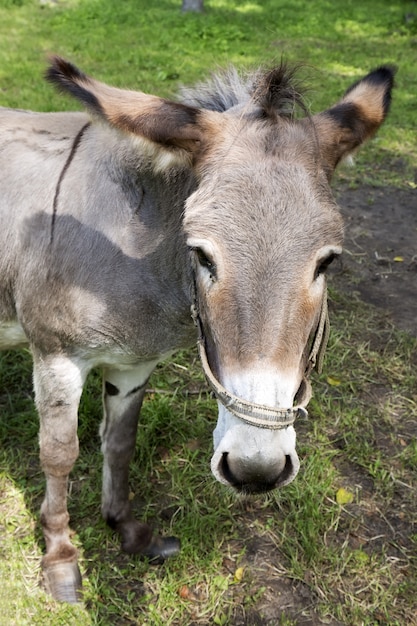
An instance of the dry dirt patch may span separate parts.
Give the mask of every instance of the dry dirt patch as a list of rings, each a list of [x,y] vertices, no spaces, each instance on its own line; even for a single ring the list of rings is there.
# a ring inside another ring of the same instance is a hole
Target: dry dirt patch
[[[396,326],[417,336],[417,190],[413,189],[408,190],[391,187],[379,188],[366,186],[356,189],[340,188],[337,197],[346,224],[345,250],[337,275],[333,281],[335,288],[351,293],[387,312]]]

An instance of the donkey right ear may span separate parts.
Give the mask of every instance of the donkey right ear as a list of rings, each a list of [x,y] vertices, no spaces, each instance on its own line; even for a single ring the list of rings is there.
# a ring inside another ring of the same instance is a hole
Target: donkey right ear
[[[190,162],[200,150],[203,134],[200,122],[201,114],[199,109],[140,92],[123,90],[108,86],[87,76],[71,63],[59,57],[53,57],[46,74],[47,80],[62,90],[69,93],[81,101],[93,114],[106,120],[111,126],[145,140],[149,152],[159,156],[159,162]],[[165,157],[160,151],[165,147]]]
[[[378,68],[350,87],[345,94],[341,101],[331,108],[313,117],[313,121],[316,127],[322,155],[330,177],[338,163],[349,155],[365,141],[371,138],[377,131],[385,119],[391,103],[391,94],[394,82],[395,67],[387,65]]]

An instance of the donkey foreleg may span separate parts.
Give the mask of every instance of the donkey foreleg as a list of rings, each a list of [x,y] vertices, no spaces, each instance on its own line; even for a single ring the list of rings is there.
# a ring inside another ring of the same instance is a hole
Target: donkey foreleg
[[[104,417],[100,432],[102,440],[103,469],[102,514],[108,524],[119,533],[123,550],[128,553],[145,555],[152,559],[162,560],[178,552],[180,547],[178,539],[171,537],[165,538],[154,536],[150,525],[137,521],[132,512],[129,497],[129,465],[134,453],[139,415],[145,393],[147,381],[158,361],[145,362],[128,371],[122,371],[105,369],[103,379],[103,393]]]
[[[46,546],[46,553],[42,561],[45,586],[55,599],[72,603],[80,602],[81,578],[77,563],[77,551],[70,541],[69,517],[67,506],[67,494],[68,476],[78,456],[77,418],[79,401],[88,370],[75,360],[63,355],[42,355],[34,348],[34,379],[35,399],[40,419],[40,460],[46,479],[46,488],[45,497],[41,507],[41,520]]]

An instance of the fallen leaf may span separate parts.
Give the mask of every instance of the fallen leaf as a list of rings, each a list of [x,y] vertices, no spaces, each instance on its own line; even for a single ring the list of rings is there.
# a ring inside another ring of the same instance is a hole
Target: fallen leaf
[[[350,503],[353,502],[354,497],[353,493],[342,487],[340,488],[339,488],[336,494],[336,502],[340,505],[345,505]]]
[[[234,575],[234,581],[238,583],[239,583],[242,581],[244,574],[244,567],[239,567],[235,570]]]
[[[393,258],[394,262],[402,262],[404,261],[404,257],[400,256],[397,256]]]
[[[189,597],[190,591],[188,587],[189,586],[183,585],[179,590],[179,594],[182,599],[188,599]]]
[[[342,383],[341,382],[339,379],[329,376],[328,375],[327,379],[326,379],[328,384],[332,386],[338,386]]]
[[[184,586],[181,586],[178,592],[179,595],[182,599],[194,602],[198,602],[199,598],[197,594],[186,585],[182,585]]]

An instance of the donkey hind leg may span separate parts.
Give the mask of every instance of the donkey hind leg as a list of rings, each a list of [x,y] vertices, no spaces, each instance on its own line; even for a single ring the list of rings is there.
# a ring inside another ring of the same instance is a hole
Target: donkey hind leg
[[[34,379],[35,399],[40,419],[40,460],[46,479],[46,488],[45,497],[41,507],[41,520],[46,546],[46,553],[42,561],[43,577],[46,588],[56,600],[74,603],[81,601],[81,577],[77,562],[77,551],[70,541],[69,516],[67,509],[67,493],[68,477],[78,455],[77,418],[79,401],[87,373],[87,368],[82,363],[63,355],[42,355],[33,350],[34,360]]]
[[[104,417],[100,432],[102,440],[103,468],[102,513],[107,523],[120,534],[122,549],[128,553],[145,555],[157,563],[179,552],[180,547],[179,540],[173,537],[161,537],[153,535],[150,525],[137,521],[133,516],[129,499],[129,464],[134,453],[139,415],[148,379],[158,361],[144,362],[129,371],[120,371],[112,369],[105,369],[103,379],[103,393]]]

